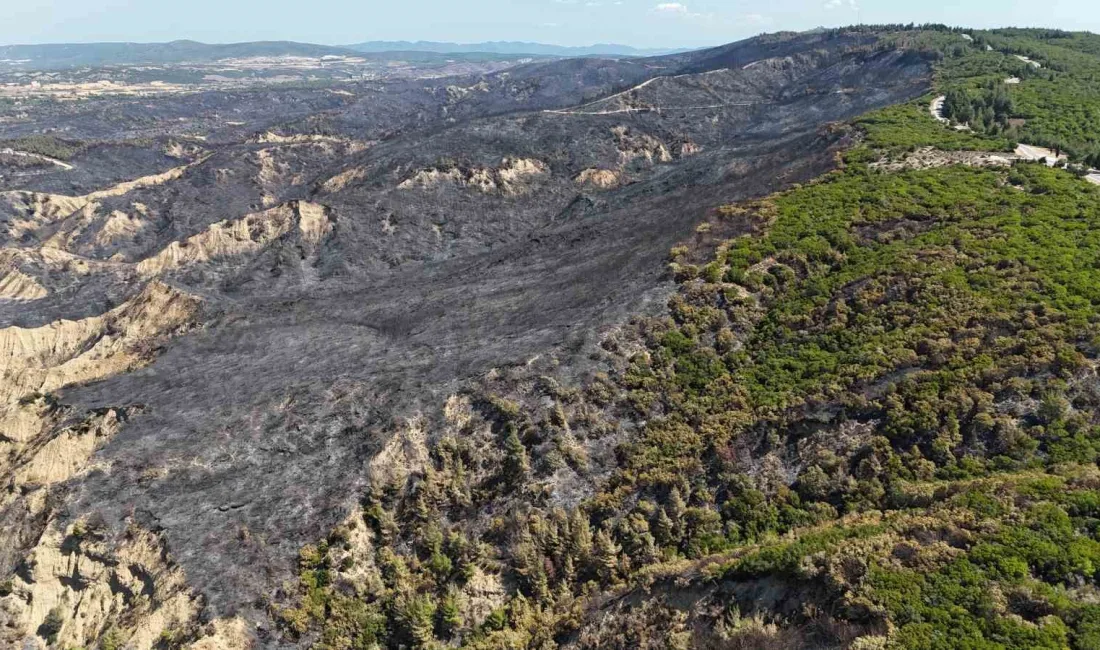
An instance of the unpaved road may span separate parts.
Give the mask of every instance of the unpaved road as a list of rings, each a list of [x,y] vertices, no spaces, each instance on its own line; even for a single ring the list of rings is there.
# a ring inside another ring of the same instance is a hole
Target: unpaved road
[[[1056,156],[1054,151],[1044,148],[1020,143],[1014,153],[1021,159],[1032,161],[1045,160],[1047,165],[1052,167],[1059,161],[1068,159],[1065,154]],[[1100,185],[1100,170],[1090,169],[1088,174],[1084,176],[1085,180],[1094,184]]]
[[[0,149],[0,155],[6,155],[34,159],[54,164],[66,170],[72,170],[74,166],[59,160],[42,155],[28,152],[17,151],[9,148]]]
[[[1047,165],[1053,167],[1058,160],[1063,160],[1067,158],[1065,155],[1056,155],[1054,151],[1049,149],[1020,143],[1016,148],[1015,154],[1022,159],[1032,161],[1039,161],[1045,159]]]
[[[698,106],[670,106],[666,107],[656,106],[633,107],[611,110],[598,111],[570,110],[545,110],[546,113],[565,115],[588,115],[592,116],[603,115],[613,115],[631,113],[659,113],[673,111],[711,110],[735,107],[745,107],[769,104],[773,102],[732,102],[728,103]]]

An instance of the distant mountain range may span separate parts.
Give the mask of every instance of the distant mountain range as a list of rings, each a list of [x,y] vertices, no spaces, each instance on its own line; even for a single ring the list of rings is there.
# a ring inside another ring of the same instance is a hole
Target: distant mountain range
[[[410,51],[444,53],[471,53],[524,54],[565,57],[590,56],[653,56],[687,51],[684,49],[641,49],[619,44],[598,44],[581,47],[571,47],[528,42],[498,41],[462,44],[458,43],[426,41],[369,41],[344,47],[360,52],[376,53],[381,52]]]
[[[593,56],[628,57],[650,56],[686,51],[674,50],[640,49],[622,45],[600,44],[584,47],[573,47],[521,42],[490,42],[466,44],[420,41],[374,41],[345,46],[334,46],[284,41],[266,41],[225,44],[207,44],[186,39],[163,43],[95,43],[16,45],[0,46],[0,66],[19,66],[24,68],[57,69],[86,66],[189,63],[206,63],[225,59],[267,56],[364,56],[370,58],[391,58],[400,54],[401,58],[432,59],[447,57],[490,59],[522,56],[543,57],[570,57]]]

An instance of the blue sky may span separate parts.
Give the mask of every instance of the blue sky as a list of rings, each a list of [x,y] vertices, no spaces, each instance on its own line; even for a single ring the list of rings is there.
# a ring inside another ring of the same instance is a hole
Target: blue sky
[[[644,47],[702,46],[732,41],[766,31],[797,30],[861,22],[939,22],[976,27],[1015,26],[1048,26],[1100,32],[1100,0],[486,0],[0,0],[0,44],[56,42],[119,41],[158,41],[186,38],[211,42],[280,39],[336,44],[375,40],[440,40],[466,42],[490,40],[522,40],[571,45],[614,42]]]

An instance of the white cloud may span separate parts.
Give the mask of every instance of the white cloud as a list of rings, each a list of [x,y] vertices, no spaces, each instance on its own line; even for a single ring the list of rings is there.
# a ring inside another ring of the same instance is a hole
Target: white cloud
[[[846,6],[853,10],[858,10],[858,0],[827,0],[823,7],[830,10],[841,8]]]
[[[661,13],[665,13],[686,15],[689,13],[687,5],[677,2],[660,3],[654,7],[653,11]]]
[[[652,9],[661,13],[687,13],[687,5],[680,2],[662,2]]]
[[[686,4],[678,2],[667,2],[656,5],[651,11],[655,13],[693,19],[703,18],[704,14],[691,12]]]

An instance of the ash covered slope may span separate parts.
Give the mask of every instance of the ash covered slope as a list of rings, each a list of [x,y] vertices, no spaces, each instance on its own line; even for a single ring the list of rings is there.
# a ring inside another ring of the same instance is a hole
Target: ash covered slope
[[[688,235],[714,205],[757,197],[828,170],[845,133],[826,124],[921,95],[929,88],[929,62],[918,54],[873,46],[873,37],[842,34],[763,38],[703,53],[630,62],[584,60],[537,64],[480,78],[346,87],[330,107],[279,127],[271,123],[276,110],[256,121],[262,132],[238,138],[239,128],[210,124],[211,138],[197,141],[144,118],[133,126],[162,136],[153,144],[179,163],[167,168],[164,159],[138,180],[69,195],[58,193],[52,169],[37,192],[33,182],[0,196],[3,346],[10,395],[3,394],[3,475],[11,488],[2,501],[0,570],[16,577],[4,602],[5,640],[33,636],[59,620],[58,641],[77,646],[129,625],[141,640],[215,616],[264,616],[255,604],[293,574],[298,550],[342,521],[371,477],[394,469],[391,440],[423,435],[418,413],[432,413],[466,382],[500,367],[552,357],[563,380],[585,373],[602,332],[665,298],[664,266],[670,246]],[[164,100],[163,124],[207,100],[230,106],[235,97],[213,95]],[[85,551],[72,550],[74,524],[88,541]]]

